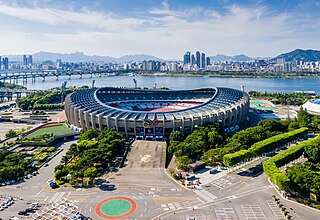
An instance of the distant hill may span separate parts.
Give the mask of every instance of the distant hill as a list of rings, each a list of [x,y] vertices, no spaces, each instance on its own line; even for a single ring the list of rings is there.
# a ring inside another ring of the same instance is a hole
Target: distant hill
[[[41,51],[32,55],[35,62],[44,61],[48,60],[55,61],[58,59],[60,59],[65,62],[117,62],[121,63],[126,62],[139,62],[145,60],[154,60],[163,61],[163,59],[153,56],[144,54],[128,55],[123,56],[119,58],[112,57],[108,56],[100,56],[92,55],[94,56],[87,55],[82,52],[68,53],[61,53],[45,52]],[[10,61],[18,61],[22,62],[22,56],[24,55],[5,55],[2,57],[8,57]]]
[[[297,49],[296,50],[286,53],[279,55],[271,60],[275,61],[280,58],[284,58],[286,62],[287,61],[293,61],[294,59],[298,61],[313,62],[320,61],[320,51],[316,50],[310,50],[312,49],[307,50]]]
[[[140,62],[145,60],[149,60],[164,61],[163,59],[153,56],[144,54],[137,54],[135,55],[126,55],[116,59],[116,61],[121,63],[126,62]]]
[[[38,52],[38,53],[33,54],[33,60],[36,61],[52,60],[55,61],[58,59],[60,59],[66,62],[94,62],[92,61],[99,62],[110,62],[115,60],[116,58],[108,56],[90,56],[85,54],[81,52],[72,53],[68,54],[62,53],[42,52]]]
[[[221,54],[218,54],[214,56],[209,56],[212,61],[216,61],[220,62],[225,61],[248,61],[253,59],[243,54],[233,56],[229,56]]]

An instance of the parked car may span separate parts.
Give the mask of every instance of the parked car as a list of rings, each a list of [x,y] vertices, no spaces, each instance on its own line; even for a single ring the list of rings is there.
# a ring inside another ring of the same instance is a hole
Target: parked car
[[[22,210],[18,212],[18,215],[27,215],[27,211],[26,210]]]

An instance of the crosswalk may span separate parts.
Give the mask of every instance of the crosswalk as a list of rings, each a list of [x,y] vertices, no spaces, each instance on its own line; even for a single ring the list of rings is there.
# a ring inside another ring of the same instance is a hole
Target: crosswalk
[[[203,189],[199,190],[194,190],[194,194],[195,193],[202,198],[208,202],[211,202],[215,200],[216,198],[217,200],[217,197],[209,192]]]
[[[182,207],[182,205],[178,202],[174,202],[172,203],[162,204],[161,206],[164,211],[174,210],[177,209],[181,209]]]
[[[56,192],[48,202],[56,202],[62,199],[65,194],[65,192]]]

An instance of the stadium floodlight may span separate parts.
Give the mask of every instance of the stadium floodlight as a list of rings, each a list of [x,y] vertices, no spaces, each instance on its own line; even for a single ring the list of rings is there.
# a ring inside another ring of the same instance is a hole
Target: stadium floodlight
[[[133,81],[135,85],[135,89],[137,89],[137,81],[134,77],[133,80]]]

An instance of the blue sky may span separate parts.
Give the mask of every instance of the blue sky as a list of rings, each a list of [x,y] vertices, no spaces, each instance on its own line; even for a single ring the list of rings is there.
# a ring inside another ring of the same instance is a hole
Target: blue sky
[[[297,48],[308,49],[320,49],[320,12],[320,0],[244,0],[240,1],[232,0],[112,0],[80,0],[74,1],[52,0],[0,0],[1,41],[0,54],[29,54],[41,51],[47,51],[68,53],[80,51],[90,55],[106,55],[118,57],[128,54],[149,54],[168,59],[180,59],[185,51],[202,51],[209,55],[222,54],[233,55],[243,53],[252,57],[267,56],[274,56]]]

